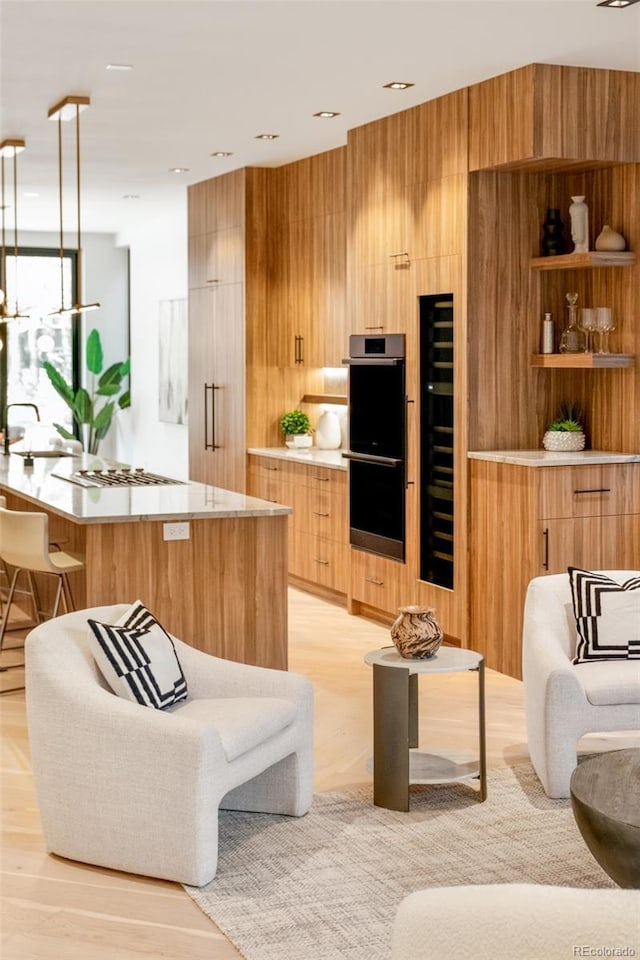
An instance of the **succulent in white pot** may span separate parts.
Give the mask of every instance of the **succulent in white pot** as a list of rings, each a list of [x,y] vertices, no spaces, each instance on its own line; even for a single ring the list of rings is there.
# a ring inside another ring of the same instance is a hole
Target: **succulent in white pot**
[[[296,409],[283,414],[280,419],[280,427],[281,431],[285,436],[285,445],[290,448],[311,447],[313,442],[313,438],[310,432],[310,421],[308,415],[298,409]]]
[[[543,446],[545,450],[551,451],[572,452],[584,450],[586,440],[579,407],[573,403],[565,403],[560,406],[556,418],[550,422],[543,436]]]

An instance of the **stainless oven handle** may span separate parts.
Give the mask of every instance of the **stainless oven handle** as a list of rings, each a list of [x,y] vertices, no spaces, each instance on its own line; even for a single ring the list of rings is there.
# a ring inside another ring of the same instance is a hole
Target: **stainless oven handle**
[[[369,463],[394,468],[398,467],[403,465],[404,461],[401,459],[349,452],[341,453],[343,458],[360,462]]]
[[[392,366],[403,365],[405,362],[405,358],[393,357],[377,357],[373,355],[369,357],[359,357],[343,359],[342,363],[348,365],[385,366]]]

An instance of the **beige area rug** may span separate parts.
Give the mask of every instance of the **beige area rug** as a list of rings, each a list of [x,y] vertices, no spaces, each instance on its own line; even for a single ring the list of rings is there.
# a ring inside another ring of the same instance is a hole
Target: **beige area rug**
[[[460,784],[412,788],[411,812],[399,813],[373,807],[370,788],[316,795],[311,811],[303,819],[223,811],[220,815],[220,853],[217,877],[204,888],[185,887],[187,892],[248,960],[389,960],[392,923],[398,903],[409,892],[426,887],[467,884],[524,882],[582,887],[615,887],[590,854],[575,825],[569,801],[547,799],[529,763],[490,772],[487,802],[479,803],[473,786]]]

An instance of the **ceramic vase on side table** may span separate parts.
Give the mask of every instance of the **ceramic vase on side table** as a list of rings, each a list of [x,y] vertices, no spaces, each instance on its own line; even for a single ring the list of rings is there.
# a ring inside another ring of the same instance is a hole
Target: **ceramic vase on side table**
[[[410,605],[399,608],[399,615],[392,625],[390,631],[393,642],[401,656],[408,659],[424,659],[432,657],[437,651],[443,641],[443,629],[435,617],[435,609]]]

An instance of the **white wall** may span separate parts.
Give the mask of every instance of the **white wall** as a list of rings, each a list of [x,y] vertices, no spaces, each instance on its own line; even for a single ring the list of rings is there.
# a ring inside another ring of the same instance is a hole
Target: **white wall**
[[[158,318],[160,301],[186,298],[188,294],[187,261],[187,218],[186,203],[178,210],[169,210],[119,235],[118,240],[130,248],[131,372],[132,409],[120,413],[119,432],[119,456],[134,466],[139,466],[179,479],[188,479],[188,426],[161,422],[158,418],[159,396]]]

